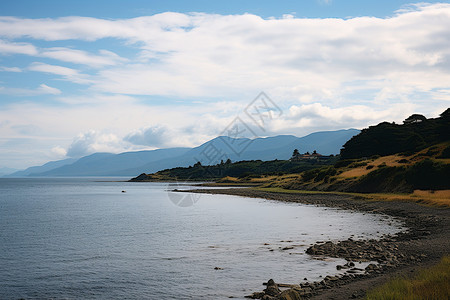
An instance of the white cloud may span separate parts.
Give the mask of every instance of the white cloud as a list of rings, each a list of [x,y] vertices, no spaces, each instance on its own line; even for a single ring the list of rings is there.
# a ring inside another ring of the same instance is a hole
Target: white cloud
[[[55,159],[56,158],[60,159],[66,157],[67,153],[67,150],[60,146],[56,146],[51,149],[51,153],[55,155]]]
[[[81,73],[77,70],[70,68],[56,65],[52,65],[43,63],[36,62],[31,64],[28,68],[28,70],[46,73],[58,75],[63,76],[67,80],[75,83],[84,84],[89,84],[91,81],[87,75]]]
[[[0,87],[0,94],[3,94],[15,96],[31,96],[46,95],[50,94],[51,95],[58,95],[62,93],[61,90],[57,89],[58,88],[51,87],[45,84],[41,84],[38,88],[32,89],[20,88],[16,88]]]
[[[97,151],[121,152],[130,149],[163,146],[195,146],[218,135],[260,91],[265,91],[284,111],[283,116],[267,126],[267,134],[293,134],[304,135],[316,130],[329,130],[353,127],[360,128],[385,120],[400,122],[411,113],[420,113],[431,117],[448,107],[450,84],[450,4],[420,4],[397,12],[393,17],[383,18],[365,17],[345,19],[313,19],[289,17],[265,19],[252,14],[232,15],[166,13],[130,19],[110,20],[79,17],[29,19],[0,16],[0,53],[29,55],[43,61],[33,63],[23,70],[53,74],[69,81],[89,85],[77,96],[44,84],[35,89],[11,88],[3,82],[0,93],[32,96],[48,94],[65,105],[51,107],[37,104],[5,105],[0,112],[0,120],[8,120],[12,123],[2,128],[2,136],[17,137],[11,126],[20,125],[25,118],[29,124],[37,124],[44,134],[56,138],[46,145],[48,150],[58,145],[72,155]],[[40,49],[28,42],[32,39],[39,40]],[[21,69],[3,67],[2,71],[17,71]],[[71,138],[84,131],[71,145]],[[108,39],[106,48],[102,39]]]
[[[165,13],[131,19],[109,20],[80,17],[69,17],[53,19],[25,19],[10,17],[0,18],[0,35],[11,39],[27,37],[48,40],[61,40],[74,39],[94,41],[104,38],[114,38],[126,41],[125,45],[141,51],[139,56],[128,61],[107,50],[100,50],[98,55],[81,50],[64,47],[43,49],[40,55],[62,61],[98,67],[109,67],[100,71],[92,86],[96,91],[141,95],[196,96],[204,97],[215,94],[233,96],[254,94],[263,89],[283,98],[304,99],[309,102],[324,92],[332,95],[341,89],[343,84],[356,80],[367,86],[371,81],[388,80],[403,89],[402,96],[416,90],[416,78],[429,77],[420,87],[426,91],[447,85],[449,81],[450,42],[447,38],[450,34],[450,4],[422,4],[389,18],[364,17],[348,19],[312,19],[286,18],[266,20],[251,14],[229,15]]]
[[[35,63],[31,64],[28,69],[33,71],[37,71],[42,72],[54,74],[66,76],[75,76],[79,74],[78,71],[70,68],[59,66],[35,62]]]
[[[322,130],[334,130],[350,128],[354,128],[361,129],[384,121],[401,123],[402,120],[416,111],[417,106],[413,104],[398,104],[385,108],[386,107],[375,109],[366,105],[355,105],[335,108],[319,103],[311,103],[313,104],[295,105],[291,106],[287,112],[286,118],[274,120],[270,126],[271,132],[288,132],[300,136],[305,135],[311,132]]]
[[[131,143],[135,145],[153,147],[160,148],[165,146],[169,140],[167,134],[167,129],[163,127],[159,126],[154,126],[150,127],[143,128],[136,130],[129,134],[124,137],[124,140]]]
[[[19,73],[23,71],[20,68],[16,67],[6,67],[2,66],[1,68],[0,66],[0,71],[6,72],[10,72]]]
[[[3,40],[0,40],[0,54],[17,54],[32,55],[36,55],[38,52],[36,48],[31,44],[27,43],[16,43]]]
[[[114,134],[110,133],[105,133],[92,130],[91,131],[84,133],[78,135],[73,141],[67,150],[66,156],[71,157],[80,157],[94,153],[99,152],[110,152],[115,153],[120,152],[124,149],[122,140]]]
[[[49,94],[56,95],[61,94],[61,91],[59,89],[51,87],[45,84],[41,84],[37,90],[35,90],[39,93],[45,94]]]
[[[120,57],[111,51],[103,50],[99,51],[101,55],[96,55],[89,53],[85,51],[60,47],[54,48],[49,48],[42,50],[39,56],[45,57],[67,62],[86,65],[96,67],[106,66],[111,65],[115,65],[116,63],[125,61],[127,60]]]

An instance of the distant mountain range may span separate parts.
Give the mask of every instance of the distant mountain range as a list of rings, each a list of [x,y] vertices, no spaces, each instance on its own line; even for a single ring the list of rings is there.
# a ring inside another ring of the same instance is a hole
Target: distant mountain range
[[[97,153],[77,159],[68,159],[46,163],[41,166],[36,166],[10,174],[9,177],[44,176],[50,177],[67,176],[133,176],[143,173],[153,173],[165,169],[177,167],[186,167],[199,161],[204,165],[216,164],[229,158],[233,161],[250,160],[272,160],[277,159],[284,160],[290,158],[294,149],[298,149],[301,153],[315,150],[322,155],[338,154],[343,145],[352,137],[361,131],[355,129],[320,132],[313,133],[301,138],[290,135],[281,135],[273,137],[251,139],[243,138],[236,139],[222,136],[211,140],[195,148],[171,148],[145,151],[127,152],[118,154],[106,153]]]

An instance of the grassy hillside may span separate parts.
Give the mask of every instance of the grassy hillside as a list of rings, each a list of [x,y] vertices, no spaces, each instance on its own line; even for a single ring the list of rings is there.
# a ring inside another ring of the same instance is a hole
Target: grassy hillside
[[[298,189],[322,191],[333,191],[367,193],[411,193],[415,190],[445,190],[450,189],[450,150],[450,141],[426,148],[410,155],[399,154],[384,156],[376,156],[369,158],[352,159],[340,160],[332,166],[323,167],[306,171],[296,176],[286,177],[266,183],[265,187],[276,187],[286,189]]]
[[[211,166],[203,166],[198,163],[187,168],[176,168],[164,170],[151,175],[143,174],[132,180],[138,181],[153,180],[214,180],[219,183],[248,184],[258,185],[263,188],[282,191],[307,191],[384,194],[386,198],[392,198],[394,194],[408,195],[412,199],[418,197],[431,199],[433,203],[448,202],[450,190],[450,109],[447,109],[439,118],[427,119],[420,115],[414,115],[404,121],[403,126],[385,122],[361,131],[344,145],[340,157],[318,160],[287,161],[283,160],[263,161],[242,161],[234,163],[223,163]]]

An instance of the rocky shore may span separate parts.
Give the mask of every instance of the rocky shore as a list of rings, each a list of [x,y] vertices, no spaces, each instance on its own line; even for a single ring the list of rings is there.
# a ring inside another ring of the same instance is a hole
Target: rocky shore
[[[317,205],[361,211],[367,213],[375,213],[386,214],[399,219],[406,225],[407,230],[392,236],[385,236],[380,240],[356,240],[350,239],[337,242],[318,242],[307,249],[306,253],[318,258],[330,257],[343,258],[347,260],[346,264],[336,266],[341,275],[324,277],[322,281],[310,282],[302,278],[298,278],[298,283],[275,283],[272,279],[267,282],[264,291],[253,293],[246,298],[271,300],[278,299],[288,300],[299,299],[352,299],[364,297],[367,290],[376,285],[380,285],[393,276],[412,274],[420,268],[430,266],[437,263],[441,257],[449,253],[450,241],[450,209],[425,206],[410,202],[388,201],[370,201],[365,199],[342,195],[324,194],[303,194],[275,193],[252,189],[200,189],[192,191],[198,193],[224,194]],[[360,262],[372,262],[364,268],[358,267]]]

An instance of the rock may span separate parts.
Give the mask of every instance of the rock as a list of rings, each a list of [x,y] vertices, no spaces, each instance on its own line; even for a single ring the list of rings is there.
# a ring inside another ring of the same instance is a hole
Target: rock
[[[295,247],[287,246],[289,247],[285,247],[280,250],[289,250],[294,248]]]
[[[280,295],[278,299],[283,300],[302,300],[301,294],[298,290],[294,289],[289,289],[284,291],[280,294]]]
[[[266,294],[263,292],[255,292],[250,295],[244,297],[246,298],[255,299],[259,299],[264,298],[262,297]]]
[[[273,279],[271,279],[267,282],[267,286],[265,290],[264,291],[266,295],[273,296],[278,296],[281,292],[281,291],[278,287],[276,283],[275,283]]]
[[[215,267],[214,270],[223,270],[223,268],[219,267]]]
[[[368,272],[373,271],[378,269],[378,266],[374,264],[370,264],[364,269]]]

